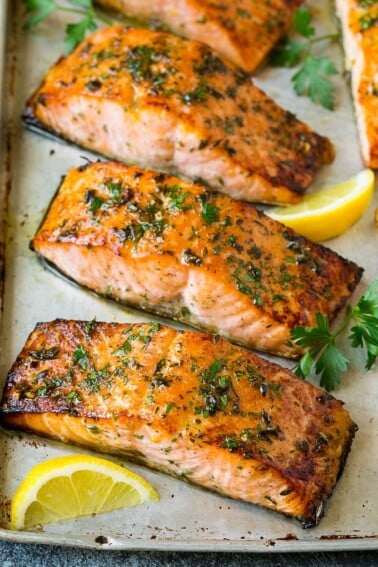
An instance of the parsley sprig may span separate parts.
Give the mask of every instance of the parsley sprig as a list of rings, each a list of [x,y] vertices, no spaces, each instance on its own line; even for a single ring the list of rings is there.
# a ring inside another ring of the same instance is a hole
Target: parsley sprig
[[[320,42],[328,40],[334,41],[338,39],[339,34],[331,34],[316,36],[316,29],[311,25],[313,17],[308,5],[301,5],[292,17],[293,30],[307,41],[299,41],[290,37],[281,42],[271,55],[270,61],[275,65],[279,66],[294,67],[301,64],[297,71],[291,78],[296,93],[300,96],[307,96],[314,102],[332,111],[335,106],[335,87],[329,79],[332,75],[338,74],[336,67],[328,56],[314,56],[314,46]]]
[[[340,374],[346,371],[349,365],[349,360],[336,343],[336,339],[349,328],[348,340],[353,348],[363,347],[366,352],[365,370],[371,369],[378,355],[378,279],[373,281],[365,293],[354,307],[349,309],[344,320],[334,332],[330,331],[328,317],[317,313],[316,317],[317,327],[297,327],[291,331],[291,336],[296,344],[308,349],[294,369],[295,373],[303,378],[308,377],[313,374],[317,375],[320,379],[320,384],[328,391],[333,390],[340,381]]]
[[[66,34],[64,40],[64,50],[66,54],[72,51],[85,37],[86,33],[97,29],[97,19],[108,25],[112,25],[112,22],[97,12],[94,7],[92,0],[68,0],[64,4],[55,0],[25,0],[26,10],[30,15],[24,26],[29,29],[37,25],[49,17],[53,12],[57,11],[68,12],[81,17],[77,22],[67,24],[66,29]]]

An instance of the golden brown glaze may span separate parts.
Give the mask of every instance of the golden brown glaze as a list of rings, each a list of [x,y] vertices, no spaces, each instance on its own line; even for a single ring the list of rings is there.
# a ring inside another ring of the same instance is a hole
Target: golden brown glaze
[[[57,320],[37,325],[9,373],[2,400],[1,417],[3,425],[23,429],[66,442],[88,446],[100,451],[123,454],[153,467],[233,498],[251,502],[296,518],[306,527],[316,524],[341,472],[356,429],[342,403],[283,368],[214,336],[193,332],[178,331],[156,323],[124,324]]]
[[[29,100],[25,114],[26,123],[42,125],[46,129],[93,151],[124,162],[137,164],[181,175],[189,179],[200,178],[212,188],[244,200],[277,203],[297,202],[312,181],[319,168],[333,159],[333,149],[329,140],[317,134],[280,107],[253,84],[245,72],[222,59],[206,45],[193,41],[185,41],[170,34],[117,26],[98,31],[77,47],[73,53],[60,59],[48,72],[41,85]]]
[[[99,5],[117,10],[126,15],[146,19],[159,20],[176,34],[192,39],[205,42],[218,52],[249,72],[253,72],[264,59],[274,46],[286,33],[289,29],[293,12],[301,4],[302,0],[244,0],[215,2],[210,0],[145,0],[96,0]]]
[[[359,134],[362,157],[366,166],[378,169],[378,26],[378,7],[377,2],[360,2],[356,0],[336,0],[337,12],[341,23],[346,65],[351,75],[351,84],[355,111]]]
[[[329,249],[309,241],[268,217],[251,205],[230,199],[227,195],[209,192],[203,185],[189,183],[172,176],[112,162],[91,164],[69,172],[51,205],[46,218],[32,242],[33,249],[73,280],[100,294],[124,303],[196,326],[252,348],[288,357],[297,357],[301,350],[290,342],[290,330],[299,325],[314,326],[317,312],[329,316],[331,322],[350,296],[361,276],[362,270]]]

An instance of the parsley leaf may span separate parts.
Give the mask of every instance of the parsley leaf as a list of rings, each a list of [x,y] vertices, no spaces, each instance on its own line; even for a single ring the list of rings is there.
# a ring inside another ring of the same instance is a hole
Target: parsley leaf
[[[270,58],[270,62],[274,65],[279,66],[293,67],[299,63],[302,56],[302,52],[306,49],[306,45],[303,43],[295,40],[291,38],[287,38],[287,39],[280,47],[280,48],[273,51]]]
[[[97,25],[94,18],[92,14],[88,14],[85,18],[77,23],[72,24],[68,24],[66,28],[66,35],[64,39],[64,51],[66,54],[72,51],[80,42],[84,40],[87,31],[93,31],[97,29]]]
[[[87,369],[89,362],[89,352],[85,350],[82,344],[80,342],[73,353],[72,360],[72,364],[74,365],[78,364],[83,370]]]
[[[293,13],[292,19],[292,23],[295,31],[300,35],[306,38],[309,38],[315,35],[315,28],[310,25],[312,20],[312,15],[308,6],[304,4],[299,7],[297,11]]]
[[[349,326],[352,320],[354,324],[351,328],[348,338],[351,346],[355,348],[364,348],[366,352],[366,362],[365,366],[367,370],[371,369],[378,356],[378,280],[374,280],[365,293],[360,299],[354,308],[350,308],[344,320],[336,331],[332,333],[329,328],[329,317],[316,313],[316,327],[305,327],[299,326],[292,330],[291,337],[296,344],[308,349],[293,370],[299,377],[306,378],[313,374],[319,377],[321,386],[325,387],[327,391],[333,390],[340,381],[340,374],[346,371],[349,364],[349,360],[337,345],[336,340]]]
[[[353,347],[364,347],[367,351],[367,359],[365,367],[368,371],[372,367],[378,355],[378,279],[369,288],[365,294],[361,298],[354,309],[354,318],[355,324],[351,329],[349,339]]]
[[[65,53],[72,51],[85,37],[87,32],[93,32],[97,27],[96,20],[100,20],[109,25],[113,23],[98,13],[93,6],[93,0],[67,0],[71,7],[54,0],[24,0],[27,11],[30,15],[25,23],[25,27],[30,29],[43,21],[56,11],[70,12],[82,18],[74,23],[69,23],[66,27],[66,34],[64,40],[64,49]]]
[[[50,14],[56,10],[56,5],[54,0],[25,0],[26,8],[27,12],[36,12],[25,22],[25,28],[31,28],[38,24],[48,17]]]
[[[332,111],[335,106],[335,89],[329,77],[339,73],[328,56],[319,57],[314,55],[314,46],[325,40],[334,40],[338,38],[338,34],[330,34],[317,37],[315,29],[311,24],[312,20],[312,14],[309,7],[302,4],[292,17],[292,23],[294,32],[305,40],[299,41],[290,37],[279,43],[276,49],[271,53],[270,61],[273,65],[291,67],[300,65],[297,71],[291,79],[296,94],[300,96],[307,96],[314,102]]]
[[[69,2],[73,5],[81,6],[89,9],[93,7],[93,3],[92,0],[69,0]]]
[[[340,372],[346,372],[349,362],[348,360],[338,348],[332,339],[327,347],[323,351],[316,362],[315,367],[316,372],[320,377],[320,385],[324,387],[328,391],[333,390],[336,385],[340,383]]]
[[[309,96],[312,101],[316,103],[320,103],[323,107],[333,111],[335,105],[334,94],[334,87],[326,77],[329,75],[337,74],[338,72],[333,63],[328,57],[314,57],[310,54],[295,75],[291,79],[294,85],[295,92],[299,95],[304,95]]]
[[[211,203],[208,202],[201,199],[200,198],[201,208],[201,215],[202,217],[208,225],[210,225],[214,222],[218,221],[219,219],[219,211],[218,207],[217,207]]]

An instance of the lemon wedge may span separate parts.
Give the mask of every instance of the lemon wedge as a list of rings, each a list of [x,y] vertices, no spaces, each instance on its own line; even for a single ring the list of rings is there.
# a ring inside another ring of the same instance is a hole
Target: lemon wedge
[[[151,485],[136,473],[130,471],[107,460],[86,455],[73,455],[51,459],[37,465],[30,470],[16,491],[11,503],[11,529],[17,530],[92,514],[107,512],[121,508],[134,506],[150,500],[158,501],[158,495]]]
[[[277,207],[266,211],[267,215],[293,229],[300,234],[315,242],[328,240],[343,233],[361,217],[367,208],[373,195],[375,182],[375,176],[372,170],[366,168],[353,177],[345,181],[324,189],[318,192],[304,197],[301,202],[295,205],[286,207]]]

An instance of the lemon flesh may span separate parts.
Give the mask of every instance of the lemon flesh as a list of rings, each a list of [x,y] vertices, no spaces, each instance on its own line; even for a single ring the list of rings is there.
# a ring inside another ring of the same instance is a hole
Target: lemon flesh
[[[347,180],[313,194],[305,196],[299,204],[286,207],[277,207],[267,211],[267,215],[293,229],[300,234],[315,242],[324,241],[340,235],[361,218],[372,198],[375,184],[375,177],[373,171],[366,168],[353,177]]]
[[[137,474],[104,459],[83,455],[74,455],[51,459],[37,465],[31,469],[16,491],[11,503],[11,529],[17,530],[87,515],[96,514],[141,504],[147,501],[158,501],[158,495],[151,485]]]

